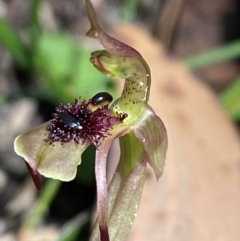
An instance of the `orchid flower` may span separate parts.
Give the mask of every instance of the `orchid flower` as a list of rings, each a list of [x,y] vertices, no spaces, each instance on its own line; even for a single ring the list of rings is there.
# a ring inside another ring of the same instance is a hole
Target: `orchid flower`
[[[110,36],[102,30],[98,23],[91,1],[86,0],[87,13],[91,26],[86,35],[99,41],[105,49],[93,52],[90,60],[99,71],[108,76],[125,79],[124,89],[120,97],[110,106],[112,98],[108,93],[102,92],[87,100],[81,101],[77,99],[71,104],[60,104],[53,115],[53,119],[24,134],[17,137],[14,143],[15,152],[24,158],[28,169],[38,190],[42,189],[38,174],[63,181],[69,181],[75,178],[77,167],[81,162],[81,155],[88,146],[93,143],[96,147],[95,173],[97,186],[97,208],[98,218],[90,240],[112,241],[125,239],[136,215],[145,179],[147,162],[153,169],[158,180],[162,174],[167,148],[167,136],[165,127],[162,121],[154,112],[148,104],[151,80],[150,70],[146,62],[138,51]],[[115,138],[119,138],[121,154],[117,168],[108,190],[106,174],[107,155],[112,143]]]

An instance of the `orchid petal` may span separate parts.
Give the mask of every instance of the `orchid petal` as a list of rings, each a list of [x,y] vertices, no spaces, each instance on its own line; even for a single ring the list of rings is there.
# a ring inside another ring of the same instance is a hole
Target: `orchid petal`
[[[100,232],[101,240],[105,241],[109,240],[108,227],[108,194],[107,177],[106,173],[107,159],[109,149],[114,139],[115,139],[123,135],[124,135],[130,131],[129,127],[121,123],[122,124],[115,125],[113,129],[110,131],[110,135],[105,139],[104,140],[98,148],[96,152],[95,174],[96,178],[97,190],[97,204],[98,216]]]
[[[136,125],[132,128],[137,137],[142,143],[144,147],[148,157],[148,161],[154,170],[157,179],[159,179],[163,173],[163,169],[165,162],[166,155],[168,143],[166,129],[162,121],[155,113],[149,105],[144,115]]]
[[[118,241],[125,240],[128,233],[132,226],[133,222],[136,217],[139,206],[146,175],[146,166],[147,162],[145,160],[141,161],[138,161],[137,165],[133,168],[125,180],[122,178],[120,173],[116,172],[113,178],[111,185],[109,189],[110,203],[111,209],[109,221],[109,228],[110,236],[112,241]],[[115,189],[119,181],[120,189]]]
[[[45,140],[48,134],[47,127],[50,122],[47,122],[24,134],[17,137],[14,142],[14,147],[15,151],[19,156],[23,157],[30,167],[32,168],[33,172],[37,173],[38,172],[44,176],[56,179],[63,181],[69,181],[75,178],[77,170],[77,166],[81,163],[81,155],[84,151],[90,144],[86,142],[77,144],[73,141],[66,143],[56,142],[52,144],[47,143]]]
[[[108,226],[111,241],[116,241],[125,240],[128,233],[136,216],[145,180],[147,159],[145,154],[144,149],[140,142],[135,136],[133,132],[131,132],[120,138],[121,148],[121,157],[116,171],[111,182],[109,189],[109,222]],[[94,229],[90,240],[95,241],[99,240],[98,223],[97,223]]]

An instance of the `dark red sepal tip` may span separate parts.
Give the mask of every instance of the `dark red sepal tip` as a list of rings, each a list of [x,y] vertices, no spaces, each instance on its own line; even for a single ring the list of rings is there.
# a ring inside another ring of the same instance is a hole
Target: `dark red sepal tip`
[[[42,183],[40,178],[37,172],[38,171],[33,170],[31,166],[25,161],[27,168],[31,176],[37,190],[40,191],[42,190]]]

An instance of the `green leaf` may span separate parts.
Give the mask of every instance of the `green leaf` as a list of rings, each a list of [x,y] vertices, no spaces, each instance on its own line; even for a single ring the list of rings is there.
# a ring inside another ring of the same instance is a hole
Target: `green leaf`
[[[61,231],[59,235],[58,241],[75,241],[79,235],[79,234],[82,230],[83,225],[90,219],[90,213],[87,211],[85,211],[80,213],[67,223],[62,227],[61,226]]]
[[[51,204],[61,186],[62,183],[59,181],[51,179],[50,179],[46,181],[44,190],[41,193],[38,197],[33,206],[29,212],[26,219],[21,228],[20,232],[23,236],[24,233],[28,233],[34,230],[38,224],[42,221],[43,217],[46,213],[48,211],[49,207]]]
[[[39,16],[38,16],[40,8],[42,1],[40,0],[32,0],[31,3],[30,21],[30,27],[32,32],[33,30],[34,34],[38,33],[37,34],[36,36],[37,36],[39,32],[40,34],[40,29]],[[34,40],[34,38],[31,39]]]
[[[239,120],[240,118],[240,77],[238,77],[224,92],[220,94],[220,102],[230,115],[234,120]]]
[[[28,65],[28,54],[26,48],[11,28],[4,20],[0,18],[0,41],[12,55],[16,62],[22,67],[27,67]]]
[[[236,40],[238,41],[231,42],[219,47],[201,54],[195,55],[196,56],[186,58],[184,61],[188,68],[192,69],[190,70],[195,70],[199,69],[215,64],[230,60],[235,59],[240,56],[240,40]]]
[[[90,52],[80,47],[68,36],[64,34],[43,34],[38,40],[38,45],[34,54],[34,68],[36,73],[39,74],[43,83],[44,90],[48,93],[48,95],[65,102],[71,101],[79,96],[86,99],[93,95],[100,90],[105,92],[107,89],[107,80],[96,70],[92,69],[92,65],[89,62],[89,58]]]
[[[137,10],[138,5],[140,4],[140,0],[126,0],[128,1],[123,1],[122,19],[125,21],[131,22],[135,17]]]

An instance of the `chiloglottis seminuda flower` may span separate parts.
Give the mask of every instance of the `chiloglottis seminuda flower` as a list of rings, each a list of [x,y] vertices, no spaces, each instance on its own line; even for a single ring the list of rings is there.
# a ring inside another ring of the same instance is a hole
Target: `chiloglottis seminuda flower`
[[[133,221],[136,215],[145,179],[147,162],[153,169],[157,179],[162,175],[167,149],[167,136],[165,127],[162,121],[154,112],[148,104],[151,81],[150,70],[146,62],[138,51],[110,36],[102,30],[97,21],[93,7],[90,1],[86,0],[87,13],[91,26],[86,35],[99,40],[105,50],[96,51],[92,53],[90,60],[97,69],[105,75],[125,79],[124,89],[120,97],[110,106],[112,98],[107,92],[99,93],[90,99],[81,102],[77,100],[68,105],[60,104],[53,115],[53,119],[24,134],[17,137],[14,143],[15,152],[23,157],[31,174],[36,187],[40,190],[41,186],[38,173],[44,176],[65,181],[75,179],[77,167],[81,162],[81,156],[85,149],[92,143],[96,146],[95,172],[97,187],[97,204],[98,220],[92,233],[90,240],[99,240],[103,241],[116,240],[124,240],[131,227]],[[112,143],[115,138],[119,138],[121,153],[119,163],[108,190],[106,175],[106,168],[108,152]]]

